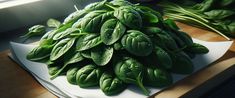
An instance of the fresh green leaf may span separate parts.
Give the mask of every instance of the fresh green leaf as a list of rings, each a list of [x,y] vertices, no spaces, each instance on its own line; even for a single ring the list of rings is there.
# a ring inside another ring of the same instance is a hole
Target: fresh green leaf
[[[127,83],[131,83],[137,85],[142,90],[145,95],[149,95],[150,92],[144,87],[142,81],[143,83],[143,79],[144,67],[142,64],[135,60],[129,57],[124,57],[122,58],[118,61],[115,63],[114,68],[115,73],[119,79],[120,79],[124,82]]]
[[[120,41],[119,41],[115,43],[114,44],[113,46],[114,50],[118,50],[116,51],[121,50],[123,49],[123,47]]]
[[[48,66],[48,70],[50,75],[54,75],[55,74],[59,71],[60,67],[61,66]]]
[[[158,29],[155,30],[155,28],[152,28],[153,34],[155,31],[156,38],[154,39],[155,41],[153,42],[157,45],[162,47],[163,48],[170,49],[168,50],[173,50],[178,49],[177,43],[176,42],[172,36],[165,31],[161,30],[160,33]],[[177,40],[181,40],[177,37],[175,37],[179,39]]]
[[[63,23],[63,24],[74,23],[78,20],[86,15],[89,11],[81,10],[77,10],[79,11],[76,11],[72,13],[67,17],[65,19]]]
[[[206,47],[202,45],[197,43],[193,43],[192,45],[187,47],[186,49],[185,47],[185,50],[191,53],[202,54],[208,53],[209,51],[210,50]]]
[[[71,64],[77,63],[80,62],[85,59],[81,54],[80,52],[75,51],[75,48],[73,51],[73,49],[69,51],[64,55],[64,63],[63,67],[58,70],[60,71],[58,71],[53,75],[52,75],[51,79],[53,79],[57,77],[59,75]]]
[[[72,26],[72,23],[67,23],[69,24],[62,25],[58,28],[47,32],[46,34],[42,36],[41,40],[48,39],[53,39],[53,38],[57,33],[63,32]],[[62,33],[62,34],[63,34],[64,33]]]
[[[66,61],[64,61],[66,65],[76,63],[81,61],[85,59],[81,54],[81,53],[77,51],[72,51],[74,52],[70,52],[66,54],[65,55],[64,60]]]
[[[151,23],[155,24],[159,22],[159,21],[158,17],[154,14],[152,12],[148,11],[149,12],[144,12],[142,16],[143,20],[143,22]]]
[[[59,62],[48,61],[50,62],[47,64],[49,74],[52,75],[56,74],[60,69],[62,67],[63,63]]]
[[[178,36],[185,44],[186,45],[192,45],[193,44],[193,40],[192,39],[188,34],[184,32],[179,31],[177,32],[176,32]]]
[[[169,86],[171,83],[172,85],[173,79],[170,73],[164,70],[157,68],[146,68],[146,73],[144,79],[144,84],[149,86],[156,87],[162,87]]]
[[[156,59],[159,65],[164,68],[169,69],[171,68],[173,63],[172,62],[171,58],[166,51],[165,51],[159,47],[155,46],[155,49]]]
[[[40,40],[41,41],[47,39],[53,39],[54,34],[55,36],[56,30],[51,30],[49,31],[42,36]]]
[[[46,31],[46,27],[42,25],[36,25],[32,26],[32,27],[28,29],[28,33],[20,37],[23,37],[27,39],[31,37],[36,36],[43,35]]]
[[[167,19],[163,21],[165,22],[163,23],[166,23],[171,29],[175,30],[179,30],[179,28],[172,19]]]
[[[122,6],[120,7],[114,11],[114,16],[118,19],[124,24],[130,28],[133,29],[138,29],[142,27],[142,19],[140,14],[134,9],[133,8],[132,6]]]
[[[115,76],[115,75],[110,73],[104,72],[106,73],[103,73],[101,77],[99,82],[101,90],[105,93],[103,94],[110,95],[115,95],[120,93],[126,89],[127,85],[127,84],[123,82],[123,81],[116,77]]]
[[[81,51],[81,55],[86,58],[91,59],[91,50],[83,50],[85,51]]]
[[[194,68],[193,64],[191,60],[185,53],[181,52],[180,53],[170,54],[173,62],[173,65],[171,69],[170,68],[171,72],[173,72],[179,74],[189,74],[193,72]]]
[[[155,10],[151,9],[150,7],[137,5],[137,9],[138,8],[144,12],[150,12],[155,15],[154,16],[154,17],[157,16],[158,18],[158,23],[163,21],[163,18],[161,14]]]
[[[210,10],[212,11],[204,12],[204,14],[208,16],[206,17],[210,19],[215,19],[215,20],[219,19],[223,19],[229,17],[233,15],[235,15],[235,11],[229,10]]]
[[[97,34],[86,34],[88,35],[84,35],[80,37],[79,37],[76,43],[76,45],[77,51],[82,51],[90,49],[102,43],[101,37]]]
[[[76,85],[77,84],[76,80],[76,77],[77,71],[81,68],[77,67],[73,67],[69,69],[66,74],[67,80],[69,83]]]
[[[125,33],[126,29],[126,28],[122,23],[115,19],[111,19],[109,20],[108,20],[102,25],[101,30],[101,39],[103,42],[104,43],[107,45],[110,45],[114,43],[121,38],[124,33]]]
[[[112,0],[110,3],[116,6],[131,6],[134,5],[126,0]]]
[[[78,85],[82,88],[92,87],[95,86],[99,85],[99,81],[101,76],[103,73],[103,71],[95,65],[91,64],[87,65],[78,70],[76,76],[76,81]]]
[[[87,11],[91,11],[98,10],[107,9],[105,5],[107,1],[108,0],[103,0],[99,2],[95,2],[88,5],[83,9]]]
[[[56,60],[66,53],[73,45],[75,41],[75,38],[67,38],[65,39],[64,39],[60,41],[54,46],[50,55],[50,60],[52,60],[52,61]]]
[[[29,60],[33,61],[37,61],[37,62],[41,61],[45,61],[43,60],[49,57],[52,50],[55,44],[54,43],[52,40],[44,40],[44,41],[40,43],[40,45],[36,47],[31,51],[28,53],[26,58]]]
[[[61,22],[55,19],[51,18],[47,21],[47,26],[50,27],[55,28],[59,28],[61,24]]]
[[[149,55],[152,51],[153,50],[153,46],[151,41],[148,36],[139,31],[135,30],[128,30],[127,33],[129,34],[124,35],[121,41],[123,47],[129,52],[135,55],[140,56],[145,56]]]
[[[107,64],[108,64],[111,59],[113,55],[113,48],[108,46],[101,45],[101,46],[93,48],[91,51],[91,57],[95,64],[100,65],[98,66],[103,66]]]
[[[29,60],[34,61],[40,61],[50,56],[50,53],[53,47],[51,46],[40,46],[36,47],[31,51],[28,53],[26,58]]]
[[[224,7],[233,6],[234,3],[235,5],[235,0],[221,0],[219,1],[220,7]]]
[[[77,28],[69,28],[64,31],[56,33],[53,37],[53,40],[58,40],[63,38],[70,34],[75,33],[81,33],[81,30]]]
[[[113,11],[108,12],[105,10],[97,10],[99,11],[94,11],[89,13],[85,16],[84,17],[80,22],[81,27],[82,31],[92,33],[99,33],[100,31],[100,29],[103,23],[108,19],[112,18],[113,12]]]

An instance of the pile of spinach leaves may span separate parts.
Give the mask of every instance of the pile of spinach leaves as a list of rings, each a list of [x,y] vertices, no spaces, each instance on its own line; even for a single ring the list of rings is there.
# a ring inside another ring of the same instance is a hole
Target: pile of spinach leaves
[[[97,86],[99,86],[105,95],[113,95],[118,94],[125,90],[127,86],[131,84],[136,85],[142,90],[145,95],[149,95],[149,90],[144,86],[159,87],[169,86],[172,82],[172,78],[171,73],[188,74],[193,71],[193,64],[191,60],[196,54],[203,54],[208,52],[208,49],[204,46],[193,42],[190,36],[184,32],[180,31],[176,24],[171,19],[163,19],[160,13],[157,12],[148,7],[133,4],[127,1],[119,0],[115,0],[110,2],[106,1],[97,2],[87,5],[84,9],[76,11],[68,16],[63,23],[53,20],[48,21],[48,26],[54,28],[43,35],[38,46],[33,49],[27,56],[27,59],[37,62],[42,62],[47,64],[51,78],[53,79],[60,75],[66,75],[68,82],[75,85],[78,85],[82,88],[87,88]]]
[[[229,37],[235,37],[235,9],[234,4],[235,6],[235,0],[201,0],[201,2],[200,2],[196,0],[162,0],[162,2],[158,4],[158,5],[162,6],[164,11],[164,15],[171,19],[176,20],[192,25],[208,29],[217,33],[229,40]]]

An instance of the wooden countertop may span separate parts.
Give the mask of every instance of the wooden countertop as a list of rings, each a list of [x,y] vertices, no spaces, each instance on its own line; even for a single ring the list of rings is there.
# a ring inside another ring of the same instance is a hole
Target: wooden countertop
[[[0,94],[1,98],[56,98],[56,96],[52,94],[38,83],[29,73],[22,69],[19,65],[14,62],[9,58],[8,57],[9,50],[5,50],[7,51],[0,52]],[[184,31],[191,35],[192,37],[197,38],[202,40],[211,41],[224,41],[226,40],[222,37],[212,32],[211,32],[193,27],[181,23],[177,23],[178,26]],[[233,57],[235,57],[235,44],[234,42],[232,46],[229,50],[224,56],[217,61],[217,62]]]
[[[49,92],[42,86],[26,71],[17,64],[11,60],[8,56],[9,50],[7,50],[0,53],[0,93],[1,98],[56,98],[56,96],[55,96]]]

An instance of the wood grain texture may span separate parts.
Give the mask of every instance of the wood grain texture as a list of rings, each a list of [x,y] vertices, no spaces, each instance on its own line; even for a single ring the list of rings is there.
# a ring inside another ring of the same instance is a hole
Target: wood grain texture
[[[9,50],[2,52],[0,54],[0,97],[3,98],[57,98],[47,90],[40,85],[29,73],[24,70],[10,59],[9,59],[7,55],[10,51]],[[158,96],[150,96],[153,98],[173,98],[177,96],[178,97],[188,97],[202,94],[205,91],[208,90],[203,87],[211,88],[215,86],[232,75],[231,72],[235,73],[234,72],[233,68],[227,63],[221,63],[214,66],[215,65],[211,65],[206,69],[195,73],[189,77],[188,77],[173,85],[169,88],[159,93],[158,92]],[[211,32],[193,27],[181,23],[177,23],[177,24],[181,29],[182,31],[186,32],[192,36],[192,37],[208,41],[224,41],[226,40],[222,37],[212,32]],[[229,58],[235,57],[235,43],[233,43],[233,45],[225,55],[217,61],[212,64],[214,64]],[[200,92],[196,91],[199,89],[205,89]],[[234,58],[229,62],[231,63],[234,59]],[[206,81],[206,80],[210,80],[211,81]],[[227,66],[222,66],[225,65]],[[217,81],[219,80],[220,82]]]
[[[3,98],[56,98],[56,96],[55,96],[49,92],[38,83],[30,74],[23,69],[17,64],[11,60],[8,56],[9,50],[8,50],[0,53],[0,97]]]
[[[227,41],[227,40],[214,32],[213,32],[206,30],[198,28],[191,26],[178,22],[176,22],[178,26],[179,26],[181,30],[187,33],[193,37],[201,40],[210,41]],[[230,48],[229,50],[233,52],[235,52],[235,43],[233,43],[233,44]],[[232,39],[234,42],[235,40],[234,38],[233,38]]]

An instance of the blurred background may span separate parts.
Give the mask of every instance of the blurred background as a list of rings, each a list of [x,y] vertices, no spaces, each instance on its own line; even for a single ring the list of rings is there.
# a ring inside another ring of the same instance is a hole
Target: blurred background
[[[49,0],[0,0],[0,52],[9,48],[9,41],[14,41],[18,42],[22,41],[18,37],[26,33],[29,27],[36,24],[45,24],[48,19],[51,18],[62,20],[71,13],[75,11],[74,5],[76,5],[78,9],[82,8],[90,2],[98,1],[100,0]]]

